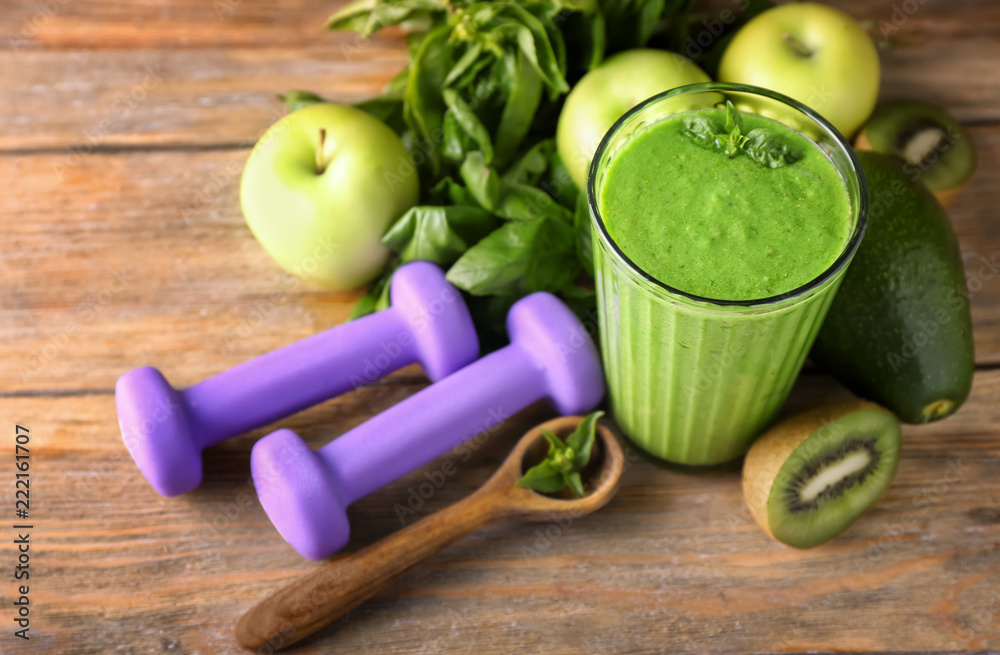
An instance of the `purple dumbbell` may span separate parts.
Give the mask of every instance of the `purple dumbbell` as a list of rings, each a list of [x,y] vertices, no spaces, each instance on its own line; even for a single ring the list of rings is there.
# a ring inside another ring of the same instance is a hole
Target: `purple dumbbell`
[[[408,398],[314,452],[291,430],[279,430],[258,441],[252,450],[251,465],[255,487],[265,511],[283,537],[303,556],[312,559],[324,559],[344,546],[350,534],[346,506],[423,465],[537,400],[548,399],[561,414],[578,414],[592,409],[604,395],[602,371],[597,351],[583,326],[569,309],[551,294],[538,292],[515,303],[506,318],[510,344]]]
[[[196,488],[202,479],[201,451],[226,439],[242,434],[368,383],[408,364],[420,362],[430,380],[440,380],[478,357],[478,339],[467,308],[459,292],[447,282],[441,269],[427,262],[414,262],[400,268],[391,280],[391,306],[385,310],[327,330],[227,370],[182,391],[174,390],[158,370],[148,366],[125,373],[116,384],[116,401],[122,434],[130,453],[149,483],[163,496],[175,496]]]

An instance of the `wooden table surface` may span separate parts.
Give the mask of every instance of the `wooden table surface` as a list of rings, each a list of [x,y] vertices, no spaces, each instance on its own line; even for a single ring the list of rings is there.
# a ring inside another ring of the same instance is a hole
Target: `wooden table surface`
[[[0,9],[0,349],[0,652],[237,654],[231,631],[240,614],[264,596],[316,566],[295,554],[271,527],[249,484],[249,448],[266,428],[207,451],[203,487],[183,498],[161,499],[143,480],[120,441],[112,389],[118,375],[140,365],[156,365],[179,387],[187,384],[345,320],[355,295],[326,293],[289,280],[268,258],[244,225],[238,202],[238,179],[252,143],[283,111],[274,94],[302,87],[350,102],[376,92],[407,60],[398,33],[367,42],[317,29],[338,3],[297,0],[171,0],[113,3],[100,0],[2,0]],[[885,651],[959,652],[1000,650],[1000,245],[1000,9],[993,0],[837,0],[854,17],[880,21],[893,46],[883,52],[883,97],[924,97],[944,104],[970,126],[982,161],[975,180],[949,212],[962,241],[973,305],[978,370],[971,399],[957,415],[939,424],[905,428],[905,451],[894,486],[861,521],[827,545],[804,553],[773,542],[754,524],[742,501],[738,470],[695,476],[668,471],[633,456],[618,497],[600,513],[565,526],[503,525],[481,530],[408,574],[377,597],[298,647],[298,653],[581,653]],[[426,385],[417,367],[283,421],[317,447]],[[14,638],[14,425],[31,430],[30,642]],[[467,458],[450,453],[457,470],[418,510],[425,515],[464,497],[486,479],[521,433],[550,414],[537,406],[511,419]],[[350,511],[354,550],[401,527],[394,508],[426,479],[422,470],[357,503]],[[806,372],[789,403],[799,407],[844,391],[825,376]]]

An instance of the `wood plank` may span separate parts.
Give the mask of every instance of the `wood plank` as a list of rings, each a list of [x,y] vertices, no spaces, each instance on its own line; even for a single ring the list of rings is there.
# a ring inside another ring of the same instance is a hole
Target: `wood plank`
[[[267,47],[284,45],[319,44],[329,37],[320,29],[327,17],[345,4],[347,0],[331,0],[321,3],[304,0],[214,0],[208,3],[192,0],[146,3],[108,3],[101,0],[8,0],[0,20],[1,48],[13,51],[126,49],[145,50],[162,48],[199,49],[214,47]],[[928,41],[939,40],[956,42],[968,37],[986,40],[1000,31],[1000,9],[988,0],[917,0],[905,4],[899,0],[831,0],[828,4],[839,8],[860,20],[872,21],[876,35],[893,39],[904,45],[925,47]],[[725,0],[700,0],[699,5],[732,8],[735,3]]]
[[[329,36],[321,29],[326,20],[337,8],[347,3],[343,0],[334,0],[319,3],[308,0],[172,0],[168,2],[110,3],[99,0],[7,0],[0,22],[0,33],[5,36],[0,46],[13,51],[126,49],[132,51],[162,48],[185,49],[293,46],[329,43]]]
[[[565,526],[507,524],[486,528],[433,558],[295,652],[406,653],[413,652],[490,653],[791,652],[835,648],[846,651],[974,651],[1000,648],[1000,514],[999,443],[994,435],[1000,404],[1000,371],[979,372],[969,405],[945,422],[905,430],[905,448],[897,479],[884,498],[852,528],[822,548],[801,552],[776,544],[755,526],[742,502],[738,470],[692,476],[662,469],[633,455],[618,497],[597,514]],[[139,476],[118,437],[112,395],[102,393],[81,397],[0,399],[0,422],[28,424],[34,449],[32,594],[35,648],[102,654],[110,642],[124,652],[236,652],[230,633],[242,610],[314,566],[297,556],[274,531],[248,486],[248,450],[260,431],[213,448],[206,455],[206,481],[198,491],[175,500],[158,497]],[[420,516],[459,500],[484,481],[524,430],[549,416],[547,409],[536,407],[514,417],[467,458],[455,452],[359,502],[349,511],[354,531],[349,551],[399,528],[396,509],[448,459],[458,470],[417,509]],[[362,389],[283,422],[316,447],[418,389],[419,382]],[[822,376],[802,380],[791,404],[799,407],[844,392]],[[2,486],[0,505],[12,505],[12,489]],[[105,628],[100,641],[93,640],[95,619]]]
[[[239,209],[238,184],[247,149],[200,152],[118,152],[81,157],[76,168],[65,155],[0,156],[0,177],[15,181],[0,198],[0,237],[5,245],[0,257],[0,390],[36,391],[111,388],[119,374],[144,363],[159,367],[177,385],[186,386],[244,360],[344,321],[357,294],[328,293],[298,282],[277,269],[246,228]],[[972,130],[984,160],[977,176],[950,212],[961,239],[972,291],[978,363],[986,365],[1000,364],[1000,277],[990,278],[981,261],[1000,257],[1000,228],[991,209],[1000,203],[1000,126],[982,126]],[[58,186],[60,193],[39,192]]]
[[[33,438],[32,647],[44,652],[237,652],[230,632],[241,612],[287,581],[313,569],[275,534],[248,481],[250,445],[270,427],[208,450],[204,485],[184,498],[162,499],[142,480],[120,441],[111,388],[118,374],[141,363],[159,366],[178,387],[344,320],[354,294],[329,294],[284,277],[253,240],[240,217],[236,185],[252,141],[281,113],[274,93],[306,87],[349,102],[376,92],[407,60],[398,32],[366,44],[316,29],[338,2],[234,0],[109,3],[102,0],[9,0],[0,14],[0,173],[7,182],[0,209],[0,421],[30,425]],[[633,459],[618,499],[598,514],[568,526],[506,525],[483,530],[426,563],[296,651],[306,653],[584,653],[1000,650],[1000,481],[997,477],[1000,370],[979,370],[970,403],[946,422],[905,430],[906,444],[898,478],[887,494],[857,525],[824,547],[803,553],[775,544],[755,526],[742,502],[736,470],[688,476]],[[992,215],[1000,200],[1000,7],[989,0],[919,0],[883,56],[883,97],[916,96],[942,103],[975,126],[982,170],[950,213],[961,239],[973,296],[978,362],[987,369],[1000,363],[1000,282],[980,274],[981,260],[1000,256],[1000,229]],[[348,548],[354,550],[400,527],[397,512],[447,459],[458,468],[416,511],[421,516],[461,499],[487,478],[521,432],[551,415],[539,406],[513,418],[465,459],[456,452],[354,504],[349,513],[355,530]],[[283,421],[316,448],[426,384],[415,367]],[[845,392],[821,374],[801,377],[790,410]],[[838,0],[858,19],[889,20],[901,0]],[[0,484],[0,505],[13,505],[13,488]],[[38,21],[38,34],[18,35],[25,19]]]
[[[92,147],[167,145],[185,147],[251,142],[283,111],[274,96],[294,88],[310,89],[346,102],[373,95],[407,62],[400,33],[393,31],[361,44],[352,34],[323,33],[314,29],[337,3],[319,7],[300,2],[289,6],[246,0],[215,0],[238,3],[230,19],[218,21],[212,3],[119,4],[112,10],[96,0],[49,0],[63,9],[42,25],[36,38],[13,49],[7,39],[0,40],[0,85],[7,99],[0,106],[0,151],[45,148],[85,151]],[[1000,8],[980,2],[950,3],[943,0],[927,0],[893,32],[883,29],[895,44],[883,53],[883,97],[921,97],[944,105],[965,121],[1000,120],[1000,73],[994,63],[1000,59]],[[874,3],[846,0],[837,4],[859,18],[892,25],[895,0]],[[39,9],[33,0],[20,0],[0,17],[0,35],[16,32],[27,14]]]
[[[63,151],[66,157],[77,158],[95,150],[163,146],[184,148],[252,145],[269,126],[286,113],[277,95],[295,89],[309,89],[347,103],[373,96],[408,62],[404,48],[392,40],[379,40],[345,52],[337,46],[201,51],[178,50],[0,54],[0,81],[6,98],[0,105],[0,120],[6,127],[0,135],[0,150],[22,152],[39,149]]]

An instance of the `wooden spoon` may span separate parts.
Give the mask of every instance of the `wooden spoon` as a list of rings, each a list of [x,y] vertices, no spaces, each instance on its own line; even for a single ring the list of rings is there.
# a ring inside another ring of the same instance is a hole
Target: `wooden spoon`
[[[624,467],[623,452],[611,430],[599,421],[592,461],[597,469],[590,479],[592,490],[584,498],[554,498],[517,486],[516,482],[527,468],[523,461],[527,453],[543,455],[545,440],[540,431],[545,428],[564,438],[579,425],[584,417],[561,417],[536,427],[523,436],[495,474],[477,491],[463,500],[422,519],[357,552],[332,559],[265,599],[242,616],[236,627],[236,641],[245,648],[256,649],[266,646],[275,650],[291,645],[318,630],[371,597],[415,565],[469,534],[493,522],[516,520],[543,522],[569,517],[577,518],[603,507],[615,495]]]

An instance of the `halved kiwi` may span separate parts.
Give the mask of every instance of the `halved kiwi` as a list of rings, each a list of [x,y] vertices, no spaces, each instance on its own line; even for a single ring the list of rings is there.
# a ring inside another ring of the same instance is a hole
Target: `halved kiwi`
[[[870,150],[898,157],[904,162],[907,173],[927,186],[945,207],[951,203],[973,175],[977,165],[977,157],[975,147],[969,135],[960,122],[942,108],[926,102],[913,100],[895,100],[879,105],[856,138],[855,147],[860,150]]]
[[[746,456],[743,472],[743,489],[746,502],[759,525],[775,539],[793,547],[810,548],[822,544],[846,529],[881,496],[894,477],[899,461],[901,428],[897,418],[887,410],[870,402],[854,399],[824,405],[781,422],[756,441]]]

